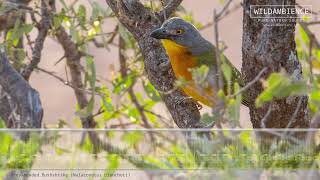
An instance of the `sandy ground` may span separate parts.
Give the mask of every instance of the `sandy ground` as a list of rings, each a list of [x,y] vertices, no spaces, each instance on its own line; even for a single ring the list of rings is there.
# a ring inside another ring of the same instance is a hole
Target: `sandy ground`
[[[63,84],[55,79],[43,73],[37,72],[31,78],[31,85],[40,92],[41,97],[44,110],[44,124],[55,124],[60,119],[64,119],[71,124],[75,116],[75,106],[76,102],[74,97],[73,90]],[[225,52],[226,56],[230,59],[235,66],[240,69],[242,59],[241,54],[242,32],[242,9],[238,9],[226,17],[219,25],[220,33],[220,38],[228,47]],[[95,62],[97,70],[97,76],[103,79],[110,79],[110,65],[114,66],[118,69],[117,58],[117,50],[115,47],[111,47],[109,51],[91,46],[89,49],[89,53],[95,56]],[[42,56],[40,67],[56,72],[65,78],[65,62],[63,61],[55,67],[54,63],[63,56],[63,50],[55,40],[48,38],[45,43],[45,47]],[[203,0],[195,2],[194,0],[184,0],[183,4],[185,8],[193,13],[195,19],[205,24],[212,19],[214,8],[221,9],[220,1]],[[248,108],[243,107],[241,111],[241,123],[243,127],[251,127],[250,123],[248,120]],[[320,5],[317,0],[300,0],[301,4],[312,5],[314,10],[319,10]],[[204,30],[201,34],[213,43],[213,26]],[[112,31],[115,22],[105,22],[105,32]],[[154,110],[162,114],[167,113],[161,106],[156,106],[160,108]],[[100,1],[102,6],[106,6],[105,1]],[[81,0],[85,5],[88,1]],[[117,103],[115,98],[113,103]]]

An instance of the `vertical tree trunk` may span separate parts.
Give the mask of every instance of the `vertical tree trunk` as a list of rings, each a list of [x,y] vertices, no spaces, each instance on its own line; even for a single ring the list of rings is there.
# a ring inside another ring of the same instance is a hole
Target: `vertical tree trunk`
[[[271,0],[267,1],[253,0],[244,0],[243,21],[243,32],[242,53],[243,57],[242,72],[244,74],[245,82],[247,83],[256,77],[259,72],[265,67],[269,68],[264,74],[265,79],[270,73],[279,71],[284,68],[293,78],[300,79],[302,74],[302,69],[297,57],[295,38],[295,22],[285,26],[267,26],[257,19],[251,18],[250,15],[250,5],[295,5],[295,0]],[[248,91],[251,106],[249,107],[251,120],[254,128],[259,128],[263,127],[270,128],[283,128],[287,127],[290,121],[291,127],[301,128],[308,127],[309,122],[308,117],[307,97],[290,97],[285,99],[277,100],[266,104],[260,108],[255,108],[254,101],[263,90],[262,84],[258,81]]]

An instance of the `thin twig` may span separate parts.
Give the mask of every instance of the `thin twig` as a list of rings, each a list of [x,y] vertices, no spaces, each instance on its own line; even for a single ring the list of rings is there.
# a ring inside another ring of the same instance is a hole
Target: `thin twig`
[[[216,81],[218,86],[217,87],[218,90],[222,88],[223,88],[224,84],[223,83],[223,79],[221,69],[220,67],[221,63],[221,57],[220,59],[221,53],[219,47],[219,39],[218,22],[218,18],[216,10],[214,10],[214,31],[216,47],[215,52],[216,50],[216,61],[217,67],[213,67],[216,68],[215,73],[216,74],[218,74],[217,78],[219,79]]]
[[[133,90],[133,88],[131,85],[128,89],[128,93],[133,104],[134,104],[138,111],[140,115],[142,121],[146,128],[152,128],[146,115],[143,107],[139,102]],[[128,73],[128,68],[127,66],[126,59],[123,54],[125,43],[124,39],[121,37],[119,37],[119,50],[118,55],[119,53],[120,72],[123,79],[124,78],[128,76],[127,71]],[[153,141],[155,139],[152,133],[150,133],[150,137]]]
[[[172,128],[173,127],[169,124],[167,123],[171,121],[170,120],[159,114],[149,110],[145,109],[144,110],[144,111],[149,113],[159,118],[168,128]]]
[[[66,56],[64,54],[62,57],[57,60],[54,64],[54,66],[55,66],[60,63],[63,59],[65,59]]]
[[[312,60],[313,56],[313,44],[315,43],[313,43],[315,39],[310,39],[309,46],[309,50],[308,54],[309,52],[308,60],[310,75],[310,83],[313,84],[314,77],[313,68]]]
[[[315,144],[314,140],[315,142],[315,138],[314,138],[317,131],[309,131],[306,136],[306,146],[309,147],[311,146],[309,145],[313,145]],[[320,116],[319,112],[318,112],[311,121],[310,126],[309,128],[314,129],[319,128],[320,126]]]
[[[216,13],[216,17],[215,15],[217,21],[219,21],[221,16],[224,14],[229,7],[231,3],[233,0],[228,0],[228,1],[224,6],[221,11],[217,14]]]
[[[304,97],[302,96],[300,96],[298,101],[297,106],[291,118],[290,119],[290,120],[286,128],[290,128],[291,126],[295,121],[298,113],[302,104],[302,101]]]
[[[48,75],[49,75],[58,80],[65,85],[71,87],[73,89],[79,90],[84,92],[88,94],[92,94],[92,90],[87,89],[83,88],[79,88],[77,87],[67,80],[66,80],[61,77],[57,75],[56,74],[55,72],[51,71],[49,71],[40,67],[36,67],[36,69]],[[103,96],[102,94],[97,93],[98,95]]]
[[[259,81],[264,72],[269,68],[266,67],[262,69],[259,73],[253,80],[249,82],[242,88],[237,92],[235,94],[231,95],[230,94],[230,98],[234,98],[240,94],[244,92],[250,88],[252,86],[258,81]]]
[[[307,22],[305,23],[309,26],[315,25],[319,25],[320,23],[320,21],[313,21],[309,22]]]
[[[181,4],[182,0],[171,0],[171,1],[167,3],[165,7],[160,11],[158,15],[160,20],[163,21],[167,19],[177,8],[180,4]]]
[[[320,49],[320,44],[314,33],[312,32],[306,23],[306,22],[299,21],[299,23],[304,30],[307,34],[310,40],[313,39],[312,41],[314,45],[315,45],[317,49]]]
[[[263,128],[267,128],[266,125],[266,121],[267,123],[268,118],[272,111],[272,107],[270,104],[269,107],[266,113],[262,119],[261,122],[261,127]]]

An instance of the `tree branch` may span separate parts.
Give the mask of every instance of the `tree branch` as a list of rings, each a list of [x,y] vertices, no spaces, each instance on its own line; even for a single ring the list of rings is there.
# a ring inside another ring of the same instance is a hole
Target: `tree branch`
[[[40,128],[42,120],[43,114],[43,110],[41,104],[40,98],[38,92],[31,87],[24,79],[10,64],[4,52],[0,50],[0,85],[2,89],[6,94],[8,98],[7,99],[9,103],[11,111],[9,117],[1,117],[3,118],[13,123],[11,127],[16,128]],[[0,115],[8,114],[0,112]]]
[[[71,82],[77,88],[73,88],[76,96],[77,101],[81,109],[86,107],[88,104],[88,100],[84,91],[80,90],[84,88],[84,84],[82,82],[82,71],[80,62],[81,58],[81,52],[77,50],[76,44],[72,42],[72,41],[64,29],[65,28],[59,27],[56,33],[56,36],[59,42],[62,46],[64,50],[71,76]],[[142,158],[135,158],[131,156],[127,155],[127,152],[114,146],[110,143],[105,142],[101,140],[96,132],[89,130],[88,133],[90,140],[93,144],[96,151],[102,149],[106,151],[111,154],[117,154],[122,158],[127,160],[134,165],[141,168],[155,169],[159,167],[157,167],[144,161]],[[94,115],[90,114],[86,117],[81,117],[82,123],[83,128],[91,128],[89,129],[95,128],[96,123],[94,119]]]
[[[41,54],[44,44],[44,42],[47,36],[48,31],[51,25],[52,17],[51,9],[50,4],[52,5],[54,2],[54,0],[46,1],[47,0],[42,0],[41,3],[41,16],[42,18],[39,24],[38,31],[38,35],[35,41],[35,45],[32,52],[32,59],[30,63],[25,67],[22,73],[22,76],[27,80],[29,79],[31,74],[40,62],[41,58]]]
[[[169,0],[171,1],[166,4],[166,5],[158,14],[159,19],[163,22],[164,21],[172,14],[173,14],[173,13],[181,3],[184,0]]]
[[[144,58],[145,70],[148,78],[153,85],[159,92],[171,115],[178,127],[183,128],[197,128],[201,126],[199,125],[200,115],[196,103],[192,100],[181,103],[178,103],[180,100],[187,97],[181,90],[175,88],[174,84],[176,79],[171,68],[171,66],[167,68],[162,67],[163,62],[169,60],[163,48],[159,41],[150,37],[150,33],[157,27],[161,26],[161,23],[156,15],[142,5],[139,1],[135,0],[130,1],[126,0],[126,6],[122,3],[117,4],[115,0],[106,0],[107,3],[122,24],[131,32],[138,43],[141,51]],[[171,93],[163,93],[169,91]]]

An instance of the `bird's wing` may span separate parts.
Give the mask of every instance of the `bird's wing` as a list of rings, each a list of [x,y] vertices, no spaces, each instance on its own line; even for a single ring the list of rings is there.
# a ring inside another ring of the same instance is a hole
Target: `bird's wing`
[[[217,66],[216,56],[216,52],[214,48],[212,51],[203,53],[202,54],[197,56],[198,66],[200,66],[204,64],[211,68],[215,66]],[[245,86],[244,79],[243,81],[242,75],[238,69],[229,61],[227,57],[223,55],[221,59],[221,61],[225,62],[232,70],[231,82],[230,82],[232,86],[236,81],[241,87]],[[247,102],[246,94],[244,92],[243,97],[243,101],[242,103],[247,106],[248,103]],[[227,85],[225,77],[223,77],[224,83],[224,90],[226,94],[227,92]],[[232,87],[231,89],[233,89]],[[234,93],[233,91],[232,93]]]

